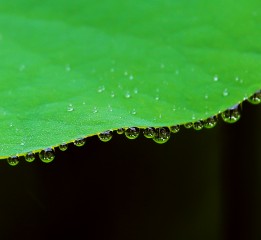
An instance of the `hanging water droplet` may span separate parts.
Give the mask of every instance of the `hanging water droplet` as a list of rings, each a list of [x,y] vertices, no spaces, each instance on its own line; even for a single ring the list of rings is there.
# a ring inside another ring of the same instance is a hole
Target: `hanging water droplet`
[[[130,92],[128,90],[125,94],[126,99],[127,98],[130,98],[131,96]]]
[[[208,129],[215,127],[217,123],[218,118],[216,117],[218,116],[213,116],[209,118],[208,117],[205,121],[204,119],[204,127]]]
[[[248,101],[253,104],[259,104],[261,101],[261,90],[260,90],[256,92],[252,95],[252,96],[248,98]]]
[[[86,139],[84,138],[79,138],[75,140],[74,143],[75,146],[80,147],[84,145],[86,141]]]
[[[217,82],[219,80],[218,75],[215,75],[213,78],[214,81]]]
[[[176,133],[179,132],[180,128],[180,125],[174,125],[176,126],[172,126],[169,128],[172,133]]]
[[[201,121],[197,121],[193,123],[193,127],[195,130],[199,130],[203,129],[204,125],[203,121],[199,120]]]
[[[114,98],[115,96],[115,94],[112,90],[111,95],[111,97]]]
[[[165,143],[169,140],[170,136],[170,129],[167,127],[159,127],[161,128],[156,128],[155,131],[155,137],[154,135],[153,140],[157,143],[161,144]]]
[[[225,96],[225,97],[229,95],[228,89],[226,87],[223,92],[223,96]]]
[[[46,148],[48,149],[42,150],[39,154],[39,158],[43,161],[41,162],[48,163],[49,163],[53,161],[55,157],[54,152],[55,151],[51,148]]]
[[[116,133],[117,131],[117,134],[122,134],[126,131],[125,130],[124,128],[121,128],[117,129]]]
[[[62,151],[66,151],[68,149],[68,145],[65,143],[63,143],[59,145],[59,149]]]
[[[125,131],[125,136],[129,139],[136,139],[139,135],[140,129],[136,127],[129,127],[131,128],[127,128]]]
[[[129,77],[129,80],[133,80],[134,78],[133,74],[132,76],[131,74]]]
[[[153,138],[155,135],[155,128],[151,127],[147,127],[149,128],[145,128],[143,131],[144,136],[147,138]]]
[[[113,136],[113,131],[109,130],[103,132],[99,134],[98,135],[99,139],[104,142],[107,142],[111,140]]]
[[[25,156],[25,160],[28,162],[33,162],[35,159],[35,154],[31,152],[27,153]]]
[[[7,160],[8,164],[12,166],[16,166],[19,162],[19,157],[17,156],[12,156],[13,157],[9,157]]]
[[[191,128],[192,128],[193,124],[192,122],[187,122],[189,123],[185,123],[184,126],[184,127],[188,129]]]
[[[159,101],[159,99],[160,99],[158,95],[155,97],[156,102],[157,101]]]
[[[228,109],[222,113],[221,112],[221,116],[225,122],[229,123],[233,123],[237,122],[240,118],[241,117],[240,112],[239,105],[237,105],[233,107]]]

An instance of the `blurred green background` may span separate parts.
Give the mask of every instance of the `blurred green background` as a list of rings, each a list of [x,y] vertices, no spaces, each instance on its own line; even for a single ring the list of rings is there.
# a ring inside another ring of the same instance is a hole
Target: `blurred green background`
[[[214,129],[198,131],[183,128],[165,144],[159,145],[141,136],[136,140],[127,140],[123,135],[115,135],[109,143],[100,142],[96,136],[88,139],[85,146],[80,148],[70,145],[66,152],[56,151],[56,159],[51,164],[44,164],[38,159],[31,164],[21,161],[17,167],[11,167],[4,161],[0,161],[0,181],[1,187],[0,210],[0,239],[48,239],[68,237],[72,239],[119,239],[123,240],[156,239],[164,240],[213,239],[261,239],[261,150],[260,146],[261,122],[261,107],[244,103],[242,118],[238,123],[230,125],[220,121]]]

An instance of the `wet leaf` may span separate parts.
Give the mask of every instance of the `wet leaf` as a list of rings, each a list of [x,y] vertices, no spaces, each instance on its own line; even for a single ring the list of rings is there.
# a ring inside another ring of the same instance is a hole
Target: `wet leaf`
[[[236,4],[232,1],[176,1],[172,0],[154,1],[73,1],[40,1],[11,0],[1,5],[0,12],[0,92],[1,96],[0,115],[0,158],[43,149],[108,130],[123,127],[167,126],[195,121],[212,116],[238,103],[261,88],[261,44],[261,1],[240,1]]]

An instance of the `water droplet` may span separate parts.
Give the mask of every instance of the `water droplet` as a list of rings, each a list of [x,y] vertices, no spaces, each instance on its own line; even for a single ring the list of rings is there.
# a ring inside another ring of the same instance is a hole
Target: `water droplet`
[[[252,95],[252,96],[248,98],[248,101],[253,104],[259,104],[261,101],[261,90],[260,90],[256,92]]]
[[[131,113],[132,115],[136,115],[136,113],[137,113],[135,109],[132,109]]]
[[[219,79],[218,75],[215,75],[213,78],[213,79],[216,83]]]
[[[155,131],[155,137],[154,135],[153,140],[157,143],[161,144],[165,143],[169,140],[170,136],[170,129],[167,127],[159,127],[161,128],[156,128]]]
[[[74,143],[75,146],[80,147],[84,145],[86,141],[85,138],[79,138],[75,140]]]
[[[113,133],[113,131],[109,130],[106,131],[99,134],[98,135],[99,139],[104,142],[107,142],[112,139]]]
[[[226,87],[223,92],[223,96],[225,96],[225,97],[229,95],[228,89]]]
[[[98,111],[97,107],[94,107],[93,112],[94,113],[98,113]]]
[[[140,129],[136,127],[129,127],[131,128],[127,128],[125,131],[125,136],[129,139],[136,139],[139,135]]]
[[[67,111],[70,112],[74,111],[73,105],[71,104],[69,104],[67,108]]]
[[[114,98],[115,96],[115,94],[112,90],[111,95],[111,97]]]
[[[125,130],[124,128],[120,128],[118,129],[117,130],[117,134],[122,134],[126,131]]]
[[[26,144],[23,142],[21,142],[20,145],[23,146]]]
[[[172,133],[176,133],[179,132],[180,128],[180,125],[174,125],[176,126],[172,126],[169,128]]]
[[[156,102],[157,101],[159,101],[159,99],[160,99],[158,95],[155,97]]]
[[[12,166],[16,166],[19,162],[19,157],[17,156],[12,156],[13,157],[9,157],[7,160],[8,164]]]
[[[165,66],[166,65],[162,64],[160,66],[161,69],[165,68]]]
[[[65,143],[63,143],[59,145],[59,149],[62,151],[66,151],[68,149],[68,145]]]
[[[48,149],[42,150],[39,154],[39,158],[43,161],[41,162],[48,163],[49,163],[53,161],[55,157],[54,152],[55,151],[51,148],[46,148]]]
[[[25,160],[28,162],[33,162],[35,159],[35,154],[31,152],[27,153],[25,156]]]
[[[124,75],[127,76],[128,74],[127,70],[126,72],[125,70]]]
[[[23,63],[21,66],[20,64],[19,71],[24,71],[25,67],[25,65]]]
[[[134,90],[135,95],[136,94],[138,94],[138,89],[136,87]]]
[[[229,123],[233,123],[237,122],[240,118],[241,117],[239,107],[239,105],[237,105],[233,107],[228,109],[222,113],[221,112],[221,116],[225,122]]]
[[[71,68],[69,64],[67,64],[65,68],[65,69],[67,72],[71,71]]]
[[[103,86],[99,86],[98,91],[97,89],[98,93],[101,93],[105,91],[105,87]]]
[[[108,105],[108,108],[111,113],[113,110],[111,106],[112,105]]]
[[[193,127],[193,123],[189,122],[187,123],[186,124],[185,122],[184,127],[188,129]]]
[[[133,74],[132,76],[131,74],[129,77],[129,80],[133,80],[134,78]]]
[[[213,116],[209,118],[208,117],[205,121],[204,119],[204,127],[208,129],[215,127],[217,123],[218,118],[216,117],[218,116]]]
[[[237,77],[236,76],[235,81],[239,81],[240,79],[241,78]]]
[[[131,96],[130,92],[128,90],[125,94],[126,99],[127,98],[130,98]]]
[[[8,126],[13,127],[13,123],[9,123],[11,124]]]
[[[205,95],[205,99],[208,99],[209,97],[206,93]]]
[[[151,127],[147,127],[149,128],[145,128],[143,131],[144,136],[147,138],[153,138],[155,135],[155,128]]]
[[[195,130],[199,130],[203,129],[204,125],[203,121],[199,120],[201,121],[197,121],[193,123],[193,127]]]

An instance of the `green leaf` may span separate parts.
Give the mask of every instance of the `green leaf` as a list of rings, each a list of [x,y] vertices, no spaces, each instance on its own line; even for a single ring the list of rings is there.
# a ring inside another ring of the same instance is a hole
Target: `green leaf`
[[[90,136],[109,129],[136,126],[167,126],[194,121],[212,116],[240,102],[261,88],[261,11],[261,4],[259,0],[245,1],[207,1],[203,0],[191,1],[166,0],[142,1],[129,0],[120,2],[115,0],[109,1],[40,1],[11,0],[1,4],[0,13],[0,85],[1,102],[0,109],[0,154],[0,158],[32,151],[37,151],[82,137]]]

